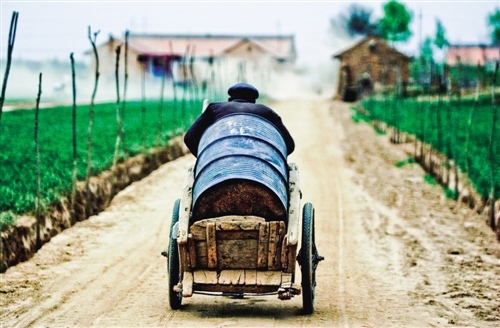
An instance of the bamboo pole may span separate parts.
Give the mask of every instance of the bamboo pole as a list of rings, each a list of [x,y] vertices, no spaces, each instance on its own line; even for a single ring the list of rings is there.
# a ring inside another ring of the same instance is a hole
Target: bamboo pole
[[[39,140],[38,136],[39,126],[39,107],[42,90],[42,72],[39,75],[38,96],[37,94],[35,113],[35,121],[34,134],[35,146],[36,168],[36,184],[37,188],[36,197],[36,246],[38,250],[41,246],[41,238],[40,234],[41,218],[41,204],[40,206],[41,198],[41,192],[40,161]]]
[[[470,111],[467,125],[466,142],[465,147],[466,169],[466,174],[469,178],[470,181],[470,175],[471,159],[469,154],[470,146],[470,139],[472,132],[472,123],[474,119],[479,100],[479,92],[480,88],[479,77],[479,65],[478,68],[477,72],[478,74],[477,79],[477,83],[475,93],[475,98],[471,111]],[[469,204],[471,200],[469,196]]]
[[[129,32],[130,31],[126,30],[125,34],[125,38],[124,61],[124,74],[123,95],[122,100],[121,119],[122,123],[120,132],[124,155],[125,159],[128,155],[128,149],[126,141],[125,117],[126,98],[128,82],[128,46]]]
[[[73,53],[71,53],[70,57],[72,72],[72,96],[73,101],[72,108],[72,134],[73,156],[73,163],[72,186],[71,203],[72,209],[72,213],[74,217],[75,214],[75,202],[77,179],[77,173],[78,169],[77,164],[77,147],[76,124],[76,84],[75,63]]]
[[[12,55],[14,47],[17,29],[17,24],[19,12],[14,11],[12,15],[10,27],[9,32],[8,42],[7,57],[6,69],[4,75],[4,76],[0,98],[0,124],[2,117],[3,106],[5,99],[6,90],[12,59]]]
[[[121,111],[120,104],[121,106],[120,98],[120,94],[119,71],[119,63],[121,51],[121,45],[118,45],[115,50],[116,57],[115,62],[115,71],[116,93],[116,103],[115,107],[116,111],[116,136],[114,154],[113,159],[112,170],[114,174],[119,157],[119,152],[121,139],[122,129],[122,122]]]
[[[163,68],[161,85],[160,98],[158,109],[158,120],[157,125],[156,142],[156,146],[158,149],[161,145],[161,135],[163,127],[163,113],[164,97],[164,93],[166,76],[167,66],[167,62],[166,58],[162,61]]]
[[[177,98],[177,94],[175,76],[175,75],[172,69],[172,74],[171,78],[173,93],[174,100],[172,114],[174,130],[178,123],[176,115],[177,115],[177,103],[178,99]],[[172,59],[173,57],[173,45],[171,41],[169,43],[170,51],[170,55]]]
[[[455,199],[458,199],[459,193],[459,177],[458,158],[457,139],[457,135],[456,128],[451,130],[453,138],[453,144],[452,148],[454,167],[454,174],[455,182],[454,180]],[[457,98],[458,96],[457,102],[458,100],[457,106],[454,111],[454,122],[453,126],[456,127],[458,126],[458,118],[459,114],[458,113],[461,109],[461,92],[462,94],[461,85],[461,63],[458,59],[458,91]]]
[[[182,129],[184,129],[185,123],[186,110],[187,102],[187,93],[186,89],[187,73],[187,57],[189,53],[190,45],[188,44],[185,51],[182,62],[183,75],[184,79],[182,84],[183,88],[182,102],[181,109],[181,119]]]
[[[93,39],[90,25],[88,28],[88,38],[92,46],[95,59],[95,75],[94,86],[91,98],[89,109],[88,139],[87,146],[87,165],[85,187],[86,185],[86,216],[88,217],[92,214],[90,204],[90,178],[92,171],[92,158],[91,154],[92,144],[92,130],[94,122],[94,113],[95,99],[97,91],[99,78],[99,58],[96,45],[96,41],[99,31],[93,33]]]
[[[144,66],[142,67],[141,76],[141,96],[142,100],[141,111],[142,136],[141,141],[141,145],[142,153],[146,153],[146,130],[145,126],[146,114],[146,86],[145,88],[146,72],[145,74],[146,67]]]
[[[495,129],[497,121],[497,110],[495,92],[497,80],[497,76],[499,68],[499,63],[497,60],[495,67],[493,82],[492,91],[492,112],[493,116],[491,132],[490,136],[489,149],[490,172],[491,186],[491,199],[490,222],[490,227],[494,230],[496,230],[495,214],[496,192],[495,176],[496,169],[494,159],[494,151],[495,143],[494,145],[495,133]],[[500,237],[500,235],[497,236]]]

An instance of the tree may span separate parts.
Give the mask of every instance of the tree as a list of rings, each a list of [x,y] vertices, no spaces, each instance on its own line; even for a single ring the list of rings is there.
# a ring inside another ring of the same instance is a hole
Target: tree
[[[345,12],[339,14],[337,18],[332,18],[330,21],[331,30],[335,32],[339,28],[343,29],[351,37],[360,35],[362,36],[375,34],[377,29],[377,23],[372,21],[372,10],[369,8],[361,5],[354,3],[349,6]]]
[[[426,37],[424,41],[420,50],[420,57],[427,63],[431,63],[433,60],[433,56],[432,41],[430,37]]]
[[[445,35],[445,31],[444,27],[439,19],[436,19],[436,33],[434,41],[434,44],[437,48],[442,49],[445,47],[449,45],[449,43]]]
[[[391,0],[383,6],[384,16],[379,22],[378,26],[381,37],[391,42],[403,42],[408,40],[412,33],[409,28],[412,18],[412,13],[402,4],[395,0]]]
[[[495,11],[488,16],[488,25],[491,31],[491,34],[490,34],[492,42],[495,46],[500,44],[500,9],[496,7]]]

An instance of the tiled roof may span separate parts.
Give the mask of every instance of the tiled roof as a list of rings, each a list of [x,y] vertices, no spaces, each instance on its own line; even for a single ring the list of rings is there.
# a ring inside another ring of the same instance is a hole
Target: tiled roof
[[[220,35],[151,35],[131,34],[129,37],[129,47],[140,54],[151,55],[166,55],[171,54],[183,56],[186,52],[189,45],[189,54],[194,52],[196,56],[207,57],[212,56],[217,56],[223,54],[243,40],[247,40],[270,52],[274,56],[278,58],[288,58],[295,55],[294,40],[293,36],[242,36]]]
[[[483,65],[488,62],[493,61],[500,60],[500,47],[487,46],[483,45],[467,45],[463,46],[457,45],[459,46],[450,46],[447,51],[446,62],[449,65],[456,65],[459,59],[461,63],[473,65]]]

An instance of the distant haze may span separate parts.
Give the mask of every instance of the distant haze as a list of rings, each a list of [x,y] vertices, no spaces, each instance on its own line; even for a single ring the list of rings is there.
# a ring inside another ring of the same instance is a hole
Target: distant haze
[[[113,1],[89,2],[1,1],[0,61],[2,65],[0,74],[3,78],[10,20],[13,11],[19,11],[18,28],[14,51],[14,59],[44,60],[56,58],[60,61],[69,63],[69,53],[74,52],[76,61],[88,62],[89,57],[83,53],[91,48],[86,34],[88,26],[101,31],[96,42],[104,43],[110,34],[121,38],[126,29],[134,33],[203,34],[232,34],[241,35],[264,34],[294,34],[298,57],[297,66],[315,75],[318,81],[336,79],[335,64],[331,56],[351,43],[342,31],[330,31],[330,19],[349,6],[350,1],[278,1],[214,2],[210,1],[154,2],[143,1],[129,2]],[[418,55],[418,41],[426,36],[434,36],[437,17],[441,20],[446,30],[446,35],[451,43],[489,43],[489,37],[486,22],[487,14],[493,11],[500,1],[403,1],[413,13],[413,36],[409,42],[399,48],[409,55]],[[383,1],[362,1],[362,5],[372,8],[374,18],[381,17]],[[68,80],[67,74],[56,73],[50,87]],[[37,83],[36,76],[25,81],[27,87]],[[47,80],[51,74],[49,67],[40,67],[41,71],[47,70]],[[23,85],[22,76],[16,78],[16,85]]]

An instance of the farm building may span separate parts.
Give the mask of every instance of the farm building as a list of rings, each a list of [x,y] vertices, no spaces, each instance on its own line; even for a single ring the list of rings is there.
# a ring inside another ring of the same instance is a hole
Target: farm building
[[[293,35],[283,36],[270,36],[256,35],[246,36],[224,35],[166,35],[144,34],[130,34],[128,40],[128,72],[130,81],[140,81],[143,73],[148,81],[162,81],[163,74],[169,80],[173,80],[179,85],[195,82],[205,87],[216,84],[226,87],[232,83],[243,81],[261,86],[269,79],[269,75],[277,70],[284,70],[293,66],[296,58],[296,53]],[[124,39],[117,39],[110,35],[109,40],[97,47],[101,79],[109,83],[115,81],[116,46],[122,45],[120,62],[123,66]],[[95,60],[91,50],[86,55],[92,55],[91,66],[94,70]]]
[[[483,66],[492,71],[494,68],[496,61],[500,60],[500,47],[496,46],[484,45],[481,44],[477,45],[449,45],[446,56],[446,63],[450,66],[455,66],[460,62],[461,64],[470,65],[477,66],[475,65]]]
[[[340,60],[340,65],[336,96],[345,101],[354,101],[362,96],[362,94],[387,85],[394,85],[400,81],[404,86],[408,83],[410,76],[409,65],[411,58],[391,47],[385,41],[375,37],[370,36],[362,39],[346,49],[332,56],[334,58]]]

